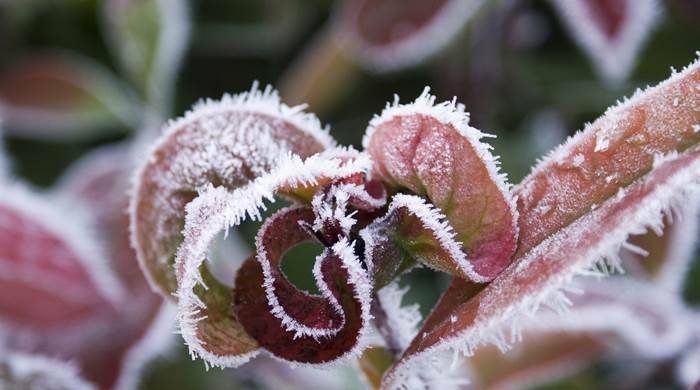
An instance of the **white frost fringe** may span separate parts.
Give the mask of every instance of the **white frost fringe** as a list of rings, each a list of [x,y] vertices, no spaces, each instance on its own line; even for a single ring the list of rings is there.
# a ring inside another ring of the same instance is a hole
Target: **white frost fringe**
[[[192,109],[179,118],[169,121],[166,125],[161,136],[153,145],[135,171],[132,181],[132,193],[130,207],[131,222],[130,227],[132,245],[135,249],[142,269],[154,291],[164,292],[153,279],[145,264],[146,259],[138,240],[135,224],[141,189],[144,180],[154,181],[168,191],[175,191],[184,188],[189,188],[194,191],[203,190],[208,182],[207,176],[210,170],[218,171],[224,176],[237,175],[243,160],[253,167],[255,175],[267,173],[268,168],[262,169],[259,165],[265,162],[278,160],[281,154],[285,154],[288,148],[274,142],[269,131],[272,126],[281,123],[290,124],[299,130],[313,137],[325,148],[332,148],[335,144],[328,132],[328,128],[322,128],[319,119],[312,114],[303,112],[305,105],[290,107],[281,102],[278,92],[267,86],[264,90],[260,90],[256,81],[249,91],[234,95],[225,95],[219,100],[204,99],[195,104]],[[157,177],[145,178],[145,173],[155,157],[179,132],[191,125],[200,122],[204,128],[198,139],[189,141],[202,149],[180,155],[166,171],[158,173]],[[162,194],[151,201],[162,211],[155,235],[160,236],[178,233],[169,231],[163,225],[165,217],[184,215],[184,210],[173,210],[167,201],[167,194]],[[272,124],[248,119],[242,123],[209,123],[205,119],[217,117],[227,113],[258,113],[270,117]],[[232,161],[222,158],[222,155],[229,155],[234,152],[241,155]],[[222,153],[217,146],[212,145],[213,140],[218,141],[220,147],[228,149],[226,153]],[[171,254],[167,254],[158,259],[165,264],[168,260]]]
[[[418,333],[418,326],[422,319],[419,309],[419,305],[415,304],[408,306],[402,306],[402,301],[404,296],[409,289],[408,287],[400,288],[398,281],[393,281],[378,291],[377,296],[379,302],[387,317],[387,325],[390,329],[392,334],[396,339],[402,351],[406,349]]]
[[[203,118],[229,112],[250,112],[264,114],[290,123],[299,129],[311,135],[327,148],[335,147],[335,142],[330,135],[327,127],[322,127],[319,119],[314,114],[303,111],[308,107],[304,104],[290,107],[281,101],[279,94],[271,85],[267,85],[263,90],[259,90],[257,81],[252,84],[250,91],[233,95],[224,94],[220,100],[204,99],[194,104],[191,110],[187,111],[182,117],[169,121],[163,134],[154,147],[154,151],[167,141],[172,134],[187,125]]]
[[[0,194],[0,205],[15,210],[20,214],[40,225],[62,242],[75,256],[92,280],[96,289],[102,293],[107,300],[116,304],[126,297],[125,288],[109,264],[109,258],[102,248],[97,245],[99,241],[90,227],[90,220],[88,211],[73,207],[60,207],[61,199],[35,193],[19,183],[5,186]],[[71,215],[65,215],[65,210],[70,210]]]
[[[79,371],[76,366],[68,362],[61,361],[38,355],[34,355],[22,353],[0,351],[2,355],[0,358],[0,374],[2,373],[2,366],[6,366],[9,371],[10,378],[4,378],[0,375],[0,388],[7,389],[14,389],[16,385],[23,389],[25,385],[29,385],[31,389],[54,390],[97,390],[97,387],[88,382],[81,377]],[[12,381],[7,384],[5,380]]]
[[[281,157],[273,170],[244,186],[232,191],[223,188],[210,186],[201,191],[200,195],[187,205],[187,213],[185,227],[183,231],[184,239],[178,251],[175,266],[178,277],[178,319],[180,330],[193,358],[200,356],[208,364],[218,367],[235,367],[248,361],[257,352],[253,352],[240,356],[217,356],[208,351],[197,336],[197,323],[204,318],[200,314],[205,305],[196,295],[193,290],[197,284],[206,287],[198,268],[205,259],[211,242],[219,232],[239,225],[245,219],[260,220],[262,216],[261,211],[265,209],[265,200],[273,202],[278,189],[286,186],[315,185],[320,178],[343,178],[358,172],[367,172],[371,166],[370,159],[364,154],[344,149],[325,152],[312,156],[305,160],[291,153]],[[347,161],[344,157],[354,156]]]
[[[551,0],[563,20],[565,26],[576,41],[591,59],[596,70],[607,82],[618,83],[626,79],[635,64],[637,55],[642,45],[657,22],[661,9],[658,4],[657,0],[626,0],[625,8],[628,10],[624,17],[619,35],[610,40],[586,8],[585,4],[587,0]]]
[[[499,310],[499,315],[482,319],[476,322],[474,326],[427,349],[408,357],[384,379],[384,388],[401,388],[412,371],[419,370],[422,363],[429,362],[438,370],[452,356],[456,359],[460,353],[470,357],[479,346],[492,344],[504,351],[510,348],[510,343],[519,340],[523,317],[534,317],[541,307],[546,306],[561,310],[570,306],[570,302],[566,295],[574,278],[578,276],[602,276],[620,267],[619,250],[630,234],[643,234],[648,228],[659,232],[663,226],[663,214],[696,198],[700,193],[700,161],[695,161],[682,170],[674,172],[663,184],[656,186],[644,200],[628,213],[626,224],[606,233],[597,244],[571,262],[567,271],[550,280],[547,287],[538,292]],[[523,270],[538,257],[536,247],[515,266]],[[671,159],[678,154],[672,153],[658,161]],[[511,329],[510,340],[506,337],[505,329]],[[554,235],[545,241],[556,239]],[[483,302],[481,306],[488,306],[488,302]],[[614,198],[608,202],[615,202]]]
[[[450,101],[445,101],[435,104],[436,97],[430,94],[430,87],[425,87],[421,94],[411,103],[405,104],[400,104],[398,95],[395,95],[393,103],[388,103],[381,114],[374,116],[370,122],[362,141],[363,146],[366,150],[376,129],[381,124],[398,116],[407,116],[420,114],[432,117],[438,121],[454,128],[467,140],[485,166],[491,179],[498,187],[509,206],[513,219],[513,228],[516,233],[519,228],[518,223],[518,213],[515,201],[510,194],[510,185],[505,173],[500,172],[498,157],[491,154],[492,146],[482,141],[482,138],[495,138],[495,135],[485,133],[469,125],[470,118],[463,104],[457,103],[456,98]]]
[[[573,155],[571,150],[582,143],[583,138],[593,131],[595,127],[599,126],[602,128],[596,131],[596,145],[600,151],[607,148],[608,130],[614,129],[620,119],[624,119],[629,110],[640,102],[646,95],[657,93],[662,89],[679,82],[679,80],[688,76],[700,67],[700,50],[696,54],[698,58],[693,62],[684,67],[680,72],[673,70],[671,77],[654,86],[649,86],[643,89],[637,89],[632,96],[624,99],[606,110],[604,115],[592,123],[587,123],[582,130],[577,131],[574,135],[570,136],[567,140],[538,161],[532,168],[529,176],[534,176],[553,165],[562,165],[567,157]],[[527,191],[520,191],[521,185],[514,187],[514,192],[527,193]],[[694,88],[700,92],[700,85],[695,84]],[[660,104],[668,104],[665,100],[671,97],[664,96],[664,101]],[[659,131],[673,131],[670,127],[669,129],[659,129]]]
[[[385,216],[377,220],[361,231],[360,235],[365,242],[365,258],[370,274],[374,274],[373,248],[378,244],[379,240],[375,239],[374,224],[381,226],[382,222],[388,218],[399,208],[404,208],[419,219],[425,227],[434,234],[443,250],[449,253],[451,259],[461,271],[465,275],[472,281],[478,283],[486,283],[489,279],[477,273],[473,266],[464,253],[461,245],[456,238],[456,234],[444,215],[436,208],[426,202],[423,198],[414,195],[398,194],[393,197]],[[430,267],[435,267],[430,264],[424,264]]]

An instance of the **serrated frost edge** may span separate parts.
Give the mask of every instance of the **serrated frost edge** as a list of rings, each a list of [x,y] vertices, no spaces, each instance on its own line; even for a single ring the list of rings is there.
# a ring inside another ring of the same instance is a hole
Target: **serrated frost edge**
[[[564,310],[571,305],[566,295],[567,289],[575,276],[604,276],[611,270],[620,268],[619,249],[631,234],[640,234],[649,229],[660,230],[663,225],[663,214],[700,194],[700,162],[696,159],[685,168],[672,174],[664,184],[656,186],[645,202],[639,203],[630,211],[627,226],[619,226],[613,231],[607,233],[606,238],[601,240],[569,265],[566,272],[560,274],[550,280],[546,287],[536,294],[527,297],[501,310],[501,314],[488,320],[479,321],[469,330],[460,333],[407,358],[384,378],[382,388],[400,388],[408,374],[425,360],[440,361],[440,356],[456,358],[460,353],[469,357],[481,345],[492,344],[503,350],[507,350],[510,345],[505,330],[510,328],[510,341],[519,339],[520,325],[517,318],[525,316],[532,317],[543,306]],[[528,263],[536,258],[536,247],[511,267],[526,268]],[[607,203],[616,201],[613,196]],[[542,243],[553,240],[551,236]]]
[[[291,154],[282,157],[276,167],[268,174],[260,177],[243,187],[230,191],[224,188],[211,186],[203,190],[200,195],[187,205],[187,213],[185,227],[183,231],[184,239],[178,251],[175,266],[178,276],[178,320],[180,331],[188,346],[192,357],[201,357],[210,365],[220,367],[234,367],[246,362],[258,352],[253,352],[239,356],[216,356],[207,351],[197,337],[197,324],[201,318],[199,314],[205,304],[192,292],[196,285],[206,286],[201,277],[198,268],[205,259],[210,243],[220,231],[239,225],[244,219],[261,220],[260,210],[265,208],[265,201],[273,201],[278,188],[287,185],[315,184],[318,177],[343,178],[358,172],[365,172],[371,167],[371,163],[366,155],[347,149],[343,151],[334,150],[312,156],[303,161],[298,156]],[[339,158],[327,156],[355,155],[354,159],[344,162]]]

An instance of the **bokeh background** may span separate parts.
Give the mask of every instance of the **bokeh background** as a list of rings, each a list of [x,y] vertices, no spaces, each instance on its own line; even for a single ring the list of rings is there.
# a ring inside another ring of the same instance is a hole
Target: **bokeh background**
[[[106,34],[103,2],[95,0],[0,0],[0,98],[32,100],[34,83],[12,84],[18,68],[29,65],[52,67],[54,55],[67,56],[102,66],[125,91],[126,104],[136,105],[117,114],[104,112],[103,101],[91,108],[96,118],[81,119],[84,130],[52,128],[52,123],[37,122],[30,131],[6,122],[5,143],[17,176],[39,187],[49,187],[71,163],[94,148],[127,139],[143,127],[181,114],[201,98],[248,90],[255,80],[278,87],[289,104],[309,100],[309,110],[317,113],[339,142],[361,148],[361,140],[368,122],[396,93],[404,101],[412,100],[428,85],[439,99],[457,98],[471,113],[471,125],[498,136],[491,141],[512,183],[518,183],[536,159],[637,88],[668,78],[671,67],[680,67],[690,62],[700,47],[700,2],[693,0],[667,0],[659,3],[660,18],[639,51],[634,69],[627,79],[612,83],[599,75],[590,59],[567,31],[552,5],[546,1],[513,0],[487,1],[440,53],[416,65],[389,72],[377,72],[363,64],[361,56],[341,46],[328,49],[329,42],[343,41],[339,3],[327,0],[192,0],[187,4],[191,31],[179,69],[175,70],[174,89],[150,108],[141,111],[141,97],[149,94],[119,62]],[[184,348],[149,365],[142,389],[215,389],[254,388],[261,385],[249,374],[215,369],[206,372],[201,361],[191,362]],[[412,286],[407,301],[418,302],[425,314],[445,286],[445,278],[424,269],[411,273],[405,282]],[[621,370],[603,362],[551,388],[603,389]],[[290,254],[298,265],[285,269],[298,286],[313,290],[310,272],[315,247],[301,247]],[[686,283],[685,297],[691,304],[700,304],[700,264],[696,261]],[[242,239],[250,246],[257,226],[243,225]],[[157,22],[146,17],[138,22],[142,29],[158,28]],[[359,386],[351,371],[344,373],[348,388]],[[40,92],[48,100],[61,100],[61,92]],[[662,388],[666,380],[662,371],[657,381]],[[313,79],[314,87],[303,85]]]

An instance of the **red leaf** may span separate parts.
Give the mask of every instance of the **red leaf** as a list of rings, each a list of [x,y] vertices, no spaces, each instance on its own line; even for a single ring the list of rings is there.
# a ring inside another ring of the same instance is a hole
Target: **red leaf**
[[[179,248],[175,265],[178,277],[178,307],[181,332],[193,356],[200,356],[209,364],[217,366],[236,366],[245,362],[256,353],[256,342],[241,328],[241,319],[230,313],[231,303],[236,296],[208,276],[203,263],[214,238],[220,233],[237,226],[245,219],[260,219],[260,209],[265,208],[265,200],[274,201],[276,195],[289,195],[296,199],[304,199],[304,194],[312,194],[338,180],[342,181],[367,171],[370,163],[365,155],[337,149],[312,156],[303,161],[298,156],[289,156],[268,173],[233,191],[220,187],[206,189],[188,205],[183,241]],[[217,343],[210,342],[213,337]]]
[[[313,238],[299,222],[312,223],[315,216],[310,208],[290,208],[281,210],[268,219],[259,232],[257,240],[257,262],[250,258],[237,273],[234,306],[237,315],[247,332],[265,348],[276,356],[291,361],[319,364],[332,362],[346,355],[359,350],[358,345],[367,328],[370,318],[370,282],[350,244],[342,240],[319,257],[314,268],[314,274],[322,296],[313,296],[297,289],[286,279],[280,267],[283,254],[294,245]]]
[[[469,354],[480,345],[493,342],[505,348],[505,342],[500,330],[505,325],[518,322],[521,315],[531,313],[544,303],[553,305],[564,303],[560,290],[578,273],[591,273],[588,269],[606,257],[612,263],[602,267],[618,267],[616,260],[620,247],[630,234],[639,234],[649,227],[660,229],[662,213],[696,195],[700,188],[700,150],[697,145],[700,135],[692,129],[700,120],[697,108],[700,103],[700,63],[693,63],[682,73],[672,77],[667,81],[638,95],[614,109],[570,140],[535,169],[514,192],[518,197],[521,231],[520,244],[515,261],[488,286],[472,298],[466,283],[457,279],[444,295],[399,363],[386,377],[386,386],[393,385],[420,359],[441,351],[456,350]]]
[[[90,154],[75,164],[61,180],[51,204],[44,198],[33,198],[26,193],[19,194],[23,202],[33,202],[31,210],[36,213],[46,208],[71,210],[71,215],[63,215],[60,221],[60,228],[63,233],[81,229],[84,223],[93,229],[88,233],[82,232],[78,238],[83,245],[101,243],[110,267],[102,270],[101,278],[116,273],[120,283],[126,288],[118,305],[112,305],[103,301],[93,302],[87,314],[69,321],[62,318],[46,328],[47,324],[25,324],[19,327],[5,308],[0,307],[4,331],[9,332],[8,349],[36,351],[75,362],[81,369],[85,377],[102,388],[131,389],[136,386],[143,367],[154,355],[161,353],[172,337],[173,308],[163,306],[161,297],[151,291],[139,268],[133,250],[129,247],[128,218],[124,212],[127,203],[125,174],[128,149],[122,146],[105,148]],[[35,296],[20,296],[26,299],[24,308],[31,316],[44,315],[46,298]],[[61,292],[70,290],[73,280],[60,280],[52,284],[51,294],[59,298]],[[44,288],[39,279],[29,280],[30,288]],[[0,241],[12,238],[0,231]],[[78,218],[80,209],[86,213],[85,219]],[[91,292],[93,298],[100,298],[98,294]],[[91,258],[86,261],[94,262],[98,258]],[[0,285],[3,292],[7,286]]]
[[[3,319],[15,325],[43,329],[49,329],[80,321],[105,307],[110,307],[124,296],[123,286],[112,274],[105,255],[95,243],[89,240],[96,236],[84,226],[66,225],[65,220],[77,218],[64,215],[59,209],[51,206],[40,197],[23,188],[6,184],[0,199],[0,289],[0,309]]]
[[[373,173],[396,190],[407,189],[419,195],[426,196],[444,215],[404,204],[397,205],[404,218],[417,219],[422,223],[404,222],[406,226],[426,226],[418,232],[400,232],[398,241],[429,241],[428,247],[440,248],[426,257],[420,248],[412,248],[407,252],[429,265],[463,278],[479,282],[491,280],[509,263],[516,246],[517,236],[517,215],[503,175],[499,173],[495,159],[489,152],[490,147],[480,141],[484,134],[468,125],[468,119],[463,106],[450,101],[434,105],[435,98],[426,90],[412,104],[400,105],[396,102],[371,122],[364,141],[365,147],[375,163]],[[396,215],[389,215],[391,219],[400,218]],[[466,256],[457,252],[465,251]]]

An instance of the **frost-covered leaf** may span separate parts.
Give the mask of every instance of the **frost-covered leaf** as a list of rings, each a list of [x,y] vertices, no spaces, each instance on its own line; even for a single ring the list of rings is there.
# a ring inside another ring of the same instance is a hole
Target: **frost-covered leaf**
[[[484,0],[348,0],[341,12],[341,21],[353,39],[355,45],[364,63],[378,71],[392,71],[420,63],[437,53],[451,42],[483,4]]]
[[[96,236],[84,225],[66,225],[66,219],[80,220],[76,209],[70,217],[39,195],[17,185],[4,184],[3,190],[0,194],[0,292],[0,316],[2,321],[18,326],[34,327],[48,329],[85,318],[101,308],[111,306],[124,297],[124,288],[108,264],[106,255],[94,240]]]
[[[315,213],[309,208],[290,208],[281,210],[266,220],[257,237],[257,261],[250,259],[242,266],[236,277],[234,305],[235,311],[246,331],[264,348],[280,358],[296,362],[320,364],[332,362],[345,355],[359,351],[358,345],[367,331],[370,319],[370,281],[354,251],[353,245],[344,239],[327,249],[315,260],[314,275],[321,294],[314,296],[298,289],[282,274],[281,265],[283,254],[297,244],[314,238],[300,223],[312,224]]]
[[[627,78],[634,66],[638,52],[657,21],[657,17],[660,12],[657,0],[552,0],[553,4],[573,38],[590,58],[599,74],[609,82],[620,82]]]
[[[639,93],[628,101],[610,110],[600,119],[575,136],[539,165],[514,191],[517,196],[520,215],[520,242],[515,261],[489,285],[477,294],[465,293],[466,283],[457,279],[443,296],[400,362],[385,378],[385,386],[395,386],[419,361],[442,352],[457,351],[469,355],[480,345],[494,343],[504,349],[507,345],[501,326],[518,325],[523,315],[532,313],[543,304],[563,308],[568,301],[561,291],[576,274],[588,274],[597,265],[604,270],[619,267],[617,254],[630,234],[642,234],[647,228],[662,229],[662,214],[698,195],[700,188],[700,135],[692,129],[700,118],[700,63],[696,62],[658,86]]]
[[[630,184],[653,168],[658,156],[688,149],[700,142],[700,132],[695,130],[700,121],[700,62],[696,61],[683,71],[654,87],[643,91],[637,91],[633,97],[608,110],[602,117],[587,126],[555,150],[535,167],[530,175],[523,180],[513,191],[518,198],[518,210],[520,214],[520,240],[518,254],[522,255],[554,232],[595,208],[599,204],[617,193],[620,188]]]
[[[276,196],[283,195],[298,199],[304,199],[304,194],[313,193],[337,180],[353,177],[369,169],[369,161],[366,156],[349,150],[336,149],[314,155],[304,160],[294,155],[283,156],[271,171],[232,191],[222,187],[209,187],[201,191],[199,196],[187,205],[187,215],[184,230],[184,239],[178,251],[175,266],[177,271],[179,318],[181,332],[193,356],[200,356],[209,364],[217,366],[235,366],[245,362],[256,353],[257,343],[243,329],[239,322],[244,320],[242,314],[237,317],[231,312],[231,302],[237,299],[238,287],[235,295],[207,276],[203,264],[213,240],[222,232],[237,226],[245,219],[261,219],[260,210],[265,208],[265,201],[274,201]],[[335,249],[345,265],[351,262],[350,245],[344,240],[346,246]],[[255,267],[249,262],[239,272],[239,274]],[[348,269],[351,281],[359,278],[352,269]]]
[[[386,343],[393,356],[397,356],[406,349],[412,340],[418,332],[418,326],[422,319],[418,305],[416,304],[405,306],[401,303],[409,287],[400,288],[398,282],[395,281],[377,291],[376,298],[373,309],[373,313],[378,330],[384,337]]]
[[[249,92],[231,96],[226,95],[219,101],[205,101],[198,104],[183,117],[170,123],[136,175],[131,208],[132,240],[142,266],[153,286],[167,296],[176,291],[177,286],[175,274],[172,267],[176,251],[182,238],[181,231],[184,225],[185,205],[191,201],[209,184],[234,189],[245,185],[272,169],[289,151],[304,158],[332,146],[333,142],[316,117],[303,112],[301,106],[289,107],[281,103],[276,92],[269,87],[260,92],[255,85]]]
[[[504,175],[499,173],[496,160],[489,151],[490,146],[480,141],[484,134],[468,125],[469,119],[462,106],[454,101],[435,104],[435,97],[426,89],[413,103],[404,105],[398,103],[398,99],[371,122],[363,143],[374,162],[373,173],[395,190],[407,189],[419,195],[427,197],[437,210],[410,197],[395,197],[386,221],[378,221],[374,228],[389,233],[376,251],[390,250],[380,246],[394,245],[394,251],[404,251],[411,257],[438,269],[468,280],[483,282],[493,279],[509,262],[517,244],[517,215]],[[395,260],[368,253],[374,263]],[[399,224],[404,226],[400,229],[395,228]]]
[[[96,387],[81,377],[79,371],[73,364],[38,355],[27,354],[2,351],[0,358],[0,388],[10,390],[96,390]]]
[[[662,236],[655,232],[649,232],[643,235],[631,237],[629,241],[630,245],[622,253],[623,258],[634,273],[653,282],[660,287],[668,291],[681,293],[684,285],[686,275],[691,263],[694,259],[699,231],[700,216],[698,212],[698,203],[691,201],[687,204],[677,208],[678,213],[666,215],[665,227]]]
[[[98,64],[88,59],[72,55],[55,53],[27,58],[12,65],[0,74],[0,107],[6,132],[12,136],[65,141],[97,138],[108,130],[112,131],[122,129],[126,126],[132,126],[139,117],[130,94],[115,76]]]
[[[103,16],[108,40],[125,70],[149,103],[164,112],[168,112],[171,102],[175,79],[188,42],[190,26],[188,4],[183,0],[109,0],[104,2]]]

